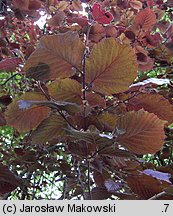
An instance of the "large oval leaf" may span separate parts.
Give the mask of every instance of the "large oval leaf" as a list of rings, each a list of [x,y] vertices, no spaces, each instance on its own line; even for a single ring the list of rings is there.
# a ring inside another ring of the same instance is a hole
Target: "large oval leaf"
[[[94,187],[93,189],[92,187],[91,193],[92,199],[95,200],[105,200],[111,197],[111,193],[109,193],[105,187]]]
[[[22,59],[18,57],[14,58],[10,58],[4,59],[0,61],[0,71],[14,71],[18,65],[18,64],[22,62]]]
[[[12,2],[15,8],[17,8],[21,10],[28,10],[29,4],[29,0],[12,0]]]
[[[138,29],[141,28],[144,30],[152,29],[153,27],[156,23],[156,16],[154,12],[149,8],[144,8],[146,9],[141,10],[137,15],[134,20],[133,26],[131,27],[136,28]]]
[[[8,167],[3,165],[4,164],[0,164],[0,194],[3,194],[8,193],[12,191],[18,187],[18,186],[22,186],[22,179],[14,174],[14,173],[11,172]]]
[[[131,175],[127,176],[126,180],[128,185],[132,190],[134,192],[142,199],[148,199],[161,192],[162,192],[163,188],[165,188],[169,186],[170,185],[168,182],[157,180],[157,179],[147,175],[143,174],[137,174],[135,175]]]
[[[75,103],[81,104],[82,100],[81,98],[82,94],[82,88],[80,84],[75,80],[71,80],[73,79],[65,78],[67,79],[58,79],[51,83],[48,87],[49,92],[50,94],[55,100],[60,101],[67,101]]]
[[[46,143],[46,142],[57,138],[65,134],[65,132],[64,128],[68,127],[67,126],[67,124],[64,119],[60,116],[54,114],[43,121],[41,123],[33,133],[32,136],[32,143],[37,144],[41,144]]]
[[[89,106],[94,107],[99,107],[97,106],[104,107],[106,106],[106,102],[104,98],[100,96],[100,95],[93,92],[90,92],[86,94],[86,99],[88,102]]]
[[[129,100],[129,105],[130,109],[138,110],[142,108],[147,111],[155,114],[161,119],[168,121],[170,123],[172,123],[173,121],[173,107],[167,99],[162,96],[158,94],[147,94],[143,93]]]
[[[137,75],[137,63],[136,58],[132,49],[130,46],[121,44],[113,38],[103,40],[99,43],[95,45],[92,51],[90,57],[86,61],[86,81],[92,88],[94,90],[101,93],[109,95],[114,93],[118,93],[127,90],[129,85],[133,82]]]
[[[23,95],[18,99],[14,99],[12,103],[8,106],[6,113],[5,112],[6,116],[7,124],[8,124],[14,127],[20,132],[26,132],[31,130],[35,128],[39,125],[41,121],[47,117],[49,113],[49,108],[41,106],[32,106],[31,108],[27,109],[19,109],[19,105],[18,101],[21,100],[35,100],[44,101],[45,99],[46,98],[42,95],[38,93],[34,92],[30,92]]]
[[[158,171],[157,171],[150,169],[146,169],[141,173],[143,173],[147,175],[151,176],[159,180],[169,182],[167,183],[171,183],[170,178],[171,180],[171,174],[170,173],[166,173]]]
[[[82,59],[82,55],[84,51],[84,46],[77,33],[69,31],[69,32],[56,35],[48,35],[41,38],[39,45],[36,50],[32,53],[25,65],[24,69],[26,72],[27,76],[33,78],[37,80],[45,80],[50,79],[63,78],[71,76],[73,73],[73,68],[77,68],[80,67]]]
[[[118,116],[115,115],[107,112],[105,112],[103,113],[99,115],[98,114],[98,119],[103,126],[103,130],[107,131],[111,131],[115,128]]]
[[[124,134],[120,135],[119,134],[118,141],[119,143],[130,151],[137,154],[144,154],[151,153],[151,154],[155,153],[160,150],[164,143],[165,134],[164,131],[164,126],[166,122],[167,121],[160,120],[155,114],[151,113],[149,113],[143,110],[140,110],[136,112],[134,111],[128,112],[123,116],[119,118],[117,125],[120,130],[125,130]]]

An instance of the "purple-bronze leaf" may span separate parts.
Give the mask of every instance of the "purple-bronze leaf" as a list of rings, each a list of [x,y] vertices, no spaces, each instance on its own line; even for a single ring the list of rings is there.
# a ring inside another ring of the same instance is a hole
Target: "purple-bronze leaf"
[[[170,84],[170,80],[168,79],[153,78],[151,78],[144,80],[144,81],[133,84],[128,87],[132,88],[131,87],[141,86],[152,85],[152,84],[159,85]]]
[[[150,169],[147,169],[142,172],[143,173],[147,175],[149,175],[159,180],[165,181],[171,183],[169,179],[170,179],[171,175],[172,174],[160,172],[159,171],[155,171]]]
[[[27,109],[31,107],[33,105],[34,101],[28,100],[20,100],[18,101],[19,107],[19,109]],[[36,101],[35,100],[35,102],[36,102]]]
[[[105,183],[104,184],[108,192],[112,192],[112,193],[117,191],[121,189],[122,187],[122,182],[118,181],[114,181],[110,179],[105,180]]]

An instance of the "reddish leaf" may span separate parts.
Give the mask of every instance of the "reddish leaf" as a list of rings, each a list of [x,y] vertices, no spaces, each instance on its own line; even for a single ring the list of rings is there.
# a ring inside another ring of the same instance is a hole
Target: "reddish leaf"
[[[88,21],[87,17],[83,16],[81,17],[76,17],[68,18],[65,20],[69,23],[76,23],[81,26],[83,27],[88,25]]]
[[[5,106],[9,105],[12,101],[12,99],[10,95],[4,95],[0,97],[0,104],[3,104]]]
[[[15,69],[18,65],[18,64],[22,62],[21,58],[7,58],[9,59],[4,59],[1,61],[0,62],[0,71],[10,71],[15,70]]]
[[[3,194],[8,193],[12,191],[17,188],[17,187],[22,185],[21,179],[13,174],[8,168],[9,167],[2,165],[4,164],[0,164],[0,194]]]
[[[109,95],[114,93],[118,93],[127,90],[128,87],[133,81],[136,77],[137,73],[137,64],[135,55],[131,47],[127,45],[121,44],[113,38],[108,38],[110,39],[105,39],[100,42],[93,47],[90,57],[86,61],[86,80],[88,84],[92,87],[92,89],[98,92]]]
[[[36,10],[40,9],[41,5],[41,1],[39,0],[29,0],[29,4],[28,9],[31,10]]]
[[[62,174],[68,174],[71,169],[70,165],[68,164],[67,160],[61,159],[58,160],[58,165],[60,166],[60,170],[64,173]],[[75,181],[73,179],[70,181]]]
[[[7,43],[5,39],[1,37],[0,38],[0,47],[4,47],[7,46]],[[10,44],[11,46],[11,43]]]
[[[32,134],[32,143],[37,144],[42,144],[57,138],[64,135],[65,134],[65,130],[64,130],[67,126],[66,122],[65,121],[61,116],[56,115],[52,115],[50,116],[41,122],[41,123]]]
[[[110,146],[112,147],[108,147],[101,150],[99,150],[99,155],[107,156],[109,157],[113,156],[121,158],[120,157],[126,158],[125,157],[129,158],[133,158],[134,156],[133,154],[128,151],[117,148],[113,146],[114,147]]]
[[[167,121],[172,124],[173,120],[173,107],[166,98],[165,99],[162,95],[156,94],[147,94],[143,93],[129,100],[129,102],[128,107],[132,110],[138,110],[142,108],[148,112],[156,114],[159,118]]]
[[[82,3],[86,3],[90,1],[91,0],[81,0]]]
[[[65,110],[66,111],[69,113],[73,114],[79,111],[80,111],[80,109],[78,105],[74,103],[62,101],[55,101],[33,100],[20,100],[18,101],[19,109],[23,110],[21,109],[28,109],[34,106],[44,106],[49,107],[53,109]]]
[[[128,0],[117,0],[117,6],[121,8],[122,9],[127,9],[128,7]]]
[[[65,18],[65,13],[62,11],[57,11],[55,15],[47,21],[47,23],[49,26],[53,26],[54,27],[58,26],[62,23]]]
[[[110,179],[107,179],[104,184],[106,188],[108,191],[109,192],[113,193],[121,189],[122,187],[122,182],[118,181],[114,181]]]
[[[100,121],[103,126],[104,129],[103,130],[107,131],[111,131],[115,128],[118,117],[118,116],[112,114],[107,112],[106,112],[104,113],[103,113],[98,116],[98,120]]]
[[[138,67],[140,71],[144,72],[147,71],[151,70],[152,69],[154,65],[154,61],[149,57],[147,56],[146,62],[145,62],[141,64],[141,62],[140,62]]]
[[[154,60],[149,57],[147,52],[146,51],[142,49],[140,51],[140,48],[138,47],[136,55],[137,57],[138,62],[139,66],[138,64],[138,69],[143,72],[147,71],[152,69],[154,65]],[[139,48],[139,52],[138,50]]]
[[[125,31],[124,33],[127,38],[133,41],[135,40],[135,34],[131,31]]]
[[[113,37],[117,36],[118,33],[115,27],[110,25],[105,27],[106,37]]]
[[[49,113],[49,108],[45,107],[34,106],[28,109],[19,109],[19,105],[18,103],[19,99],[14,99],[12,103],[9,105],[5,114],[6,114],[6,119],[8,124],[14,127],[20,132],[25,132],[29,131],[33,129],[39,125],[41,121],[47,117]],[[38,93],[33,92],[30,92],[26,93],[19,98],[22,100],[45,100],[45,97]]]
[[[161,193],[163,189],[164,188],[168,187],[170,184],[164,181],[165,182],[156,179],[151,176],[145,175],[146,174],[142,174],[140,175],[132,175],[127,177],[126,179],[127,183],[132,190],[141,198],[144,199],[148,199],[155,195]]]
[[[134,22],[132,28],[136,28],[137,29],[142,28],[144,30],[148,30],[153,28],[153,27],[156,23],[156,16],[154,12],[149,8],[144,8],[146,9],[141,10],[137,15],[134,20]]]
[[[143,110],[140,110],[136,112],[134,111],[128,112],[118,120],[117,127],[124,130],[126,132],[122,135],[119,135],[118,140],[117,140],[121,145],[126,147],[128,150],[137,154],[144,154],[151,153],[151,154],[155,153],[160,150],[164,143],[165,134],[164,131],[164,126],[166,122],[167,121],[160,120],[155,114],[151,113],[149,113]]]
[[[83,7],[80,0],[75,0],[77,1],[72,1],[72,5],[75,10],[78,11],[82,11],[83,9]]]
[[[31,0],[12,0],[13,5],[17,8],[21,10],[28,10],[29,5],[29,1]]]
[[[142,171],[143,170],[141,166],[140,162],[133,160],[127,160],[126,158],[126,167],[125,165],[122,169],[124,170],[122,171],[128,172],[132,172],[136,173],[136,171]]]
[[[86,96],[86,101],[87,99],[88,103],[91,107],[95,107],[100,106],[101,107],[105,107],[106,105],[104,98],[103,99],[100,95],[93,93],[88,93]]]
[[[82,141],[81,142],[73,143],[69,143],[68,145],[68,149],[72,154],[80,156],[85,157],[92,154],[96,151],[96,145],[91,143],[87,143]]]
[[[132,193],[118,192],[117,191],[115,195],[117,196],[115,197],[118,197],[122,200],[137,200],[138,198],[136,194]]]
[[[135,0],[131,0],[130,2],[130,6],[134,9],[138,10],[142,8],[142,2],[140,1]]]
[[[101,170],[103,171],[101,172],[94,170],[93,177],[97,186],[99,187],[103,187],[104,185],[105,180],[110,178],[110,174],[105,170]]]
[[[102,130],[102,128],[103,128],[101,124],[98,120],[97,117],[91,114],[90,114],[84,118],[83,117],[83,112],[79,112],[77,113],[73,116],[70,117],[70,119],[73,123],[73,125],[76,125],[78,129],[82,129],[84,128],[89,129],[87,128],[91,125],[93,125],[100,130]],[[90,107],[87,106],[87,109],[88,107],[90,111]]]
[[[171,195],[173,194],[173,186],[172,185],[164,189],[165,192]]]
[[[137,52],[139,53],[136,53],[138,62],[145,63],[143,62],[147,62],[147,55],[141,52]]]
[[[147,0],[147,5],[148,7],[155,6],[155,4],[154,0]]]
[[[106,36],[106,32],[104,27],[100,24],[98,23],[96,23],[92,25],[89,35],[89,39],[93,42],[97,42],[96,43],[100,41],[100,40]]]
[[[105,159],[105,160],[108,165],[113,168],[117,170],[118,169],[124,169],[122,168],[127,167],[126,160],[128,160],[122,157],[116,157],[118,156],[112,157],[110,156]]]
[[[152,34],[146,35],[145,41],[146,39],[147,46],[148,48],[152,48],[157,46],[162,42],[162,38],[160,34],[158,33],[154,33],[156,34],[150,35]]]
[[[58,8],[59,10],[64,11],[67,7],[69,3],[65,1],[59,1],[57,6],[57,10]]]
[[[24,149],[20,148],[14,148],[14,151],[17,156],[22,156],[26,153]]]
[[[70,130],[67,130],[69,134],[69,136],[72,136],[75,140],[79,141],[80,140],[84,141],[88,143],[92,143],[96,145],[99,145],[100,148],[107,146],[109,146],[113,144],[112,136],[111,135],[101,134],[89,131],[89,130],[86,132],[76,130],[72,128],[68,129]]]
[[[67,101],[79,104],[83,103],[82,102],[81,95],[82,97],[82,87],[78,81],[71,79],[67,78],[65,79],[57,79],[48,86],[48,89],[51,97],[58,101]]]
[[[102,8],[100,4],[99,3],[95,3],[92,8],[92,15],[95,20],[101,23],[105,24],[109,24],[113,19],[113,17],[111,13],[103,9]]]
[[[112,16],[113,14],[114,20],[112,21],[117,22],[121,19],[120,18],[121,14],[120,16],[121,11],[120,8],[116,7],[111,7],[111,9],[110,9]]]
[[[94,188],[93,188],[91,192],[92,198],[94,200],[103,200],[107,199],[111,197],[111,193],[109,193],[105,187],[96,187]]]
[[[73,68],[79,68],[81,65],[82,59],[82,55],[84,50],[84,46],[77,33],[75,32],[68,31],[68,32],[62,34],[52,35],[48,35],[41,38],[40,43],[38,47],[31,55],[26,63],[24,68],[27,73],[27,76],[39,80],[45,80],[50,79],[63,78],[71,76],[74,72]]]
[[[103,163],[100,157],[94,157],[96,158],[92,161],[91,161],[90,165],[92,169],[99,172],[99,173],[103,173]]]
[[[165,173],[149,169],[147,169],[142,172],[143,173],[147,175],[151,176],[159,180],[165,181],[169,183],[171,183],[169,179],[171,178],[171,174],[167,173]]]
[[[2,126],[6,125],[6,121],[4,116],[1,112],[0,115],[0,126]]]

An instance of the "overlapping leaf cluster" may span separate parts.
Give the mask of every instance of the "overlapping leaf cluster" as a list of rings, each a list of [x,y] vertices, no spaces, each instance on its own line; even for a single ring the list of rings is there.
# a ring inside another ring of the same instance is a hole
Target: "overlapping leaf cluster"
[[[8,5],[15,15],[10,28],[9,23],[10,15],[4,11],[4,18],[1,25],[2,37],[0,43],[3,50],[8,42],[8,54],[2,53],[0,68],[3,73],[13,73],[2,85],[0,123],[4,128],[8,126],[13,127],[17,143],[11,147],[10,154],[5,155],[3,149],[1,149],[2,158],[1,162],[12,166],[14,170],[19,165],[18,175],[22,176],[19,181],[16,177],[6,171],[6,177],[0,178],[1,181],[14,186],[8,186],[6,191],[0,191],[3,195],[20,186],[22,193],[22,198],[34,199],[45,182],[39,175],[45,173],[49,176],[55,174],[54,182],[63,182],[61,199],[70,199],[74,197],[89,199],[106,199],[111,197],[117,199],[173,199],[172,192],[172,138],[171,125],[173,121],[173,110],[171,74],[173,57],[172,47],[173,43],[173,33],[171,1],[133,0],[107,0],[99,2],[92,1],[86,1],[84,6],[81,1],[22,1],[14,0]],[[34,23],[34,19],[38,19],[39,10],[50,16],[43,29],[39,29]],[[20,74],[20,81],[16,84],[13,94],[8,89],[11,81],[16,82],[15,77]],[[37,185],[32,185],[32,194],[27,183],[33,183],[33,178]],[[25,32],[24,37],[19,37],[23,30]],[[85,6],[85,15],[80,14]],[[7,180],[7,175],[10,175],[11,181]],[[11,154],[15,155],[8,162]],[[19,26],[18,31],[13,25]],[[8,33],[13,31],[13,37]],[[3,143],[8,140],[2,138]],[[13,74],[14,69],[18,74]],[[7,33],[5,28],[10,29]]]

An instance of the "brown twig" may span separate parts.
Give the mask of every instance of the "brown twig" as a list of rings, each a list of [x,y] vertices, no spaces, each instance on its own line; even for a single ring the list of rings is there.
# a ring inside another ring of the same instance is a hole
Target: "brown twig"
[[[161,192],[148,199],[149,200],[156,200],[161,197],[167,194],[164,190],[163,192]]]
[[[64,179],[63,188],[62,199],[65,200],[66,196],[66,186],[67,182],[66,178]]]
[[[85,120],[86,112],[86,76],[85,78],[86,74],[86,58],[88,53],[88,49],[89,35],[91,28],[94,23],[94,20],[88,27],[86,35],[85,44],[85,48],[82,60],[82,96],[84,108],[83,116],[84,118],[84,130],[86,130],[86,124]]]
[[[118,101],[120,102],[113,108],[117,108],[120,104],[124,103],[137,96],[142,93],[140,92],[137,93],[126,99],[122,101]],[[110,108],[114,106],[114,103],[111,104],[107,107],[105,109],[101,110],[100,111],[98,114],[99,116],[102,112],[106,111]]]
[[[80,184],[81,188],[83,192],[83,196],[84,200],[86,200],[85,189],[85,187],[81,178],[80,164],[78,161],[77,171],[76,169],[76,171],[78,176],[78,180]]]
[[[87,164],[88,176],[87,174],[88,182],[88,186],[87,184],[88,187],[89,199],[92,200],[91,187],[90,174],[90,162],[91,161],[87,160]]]

